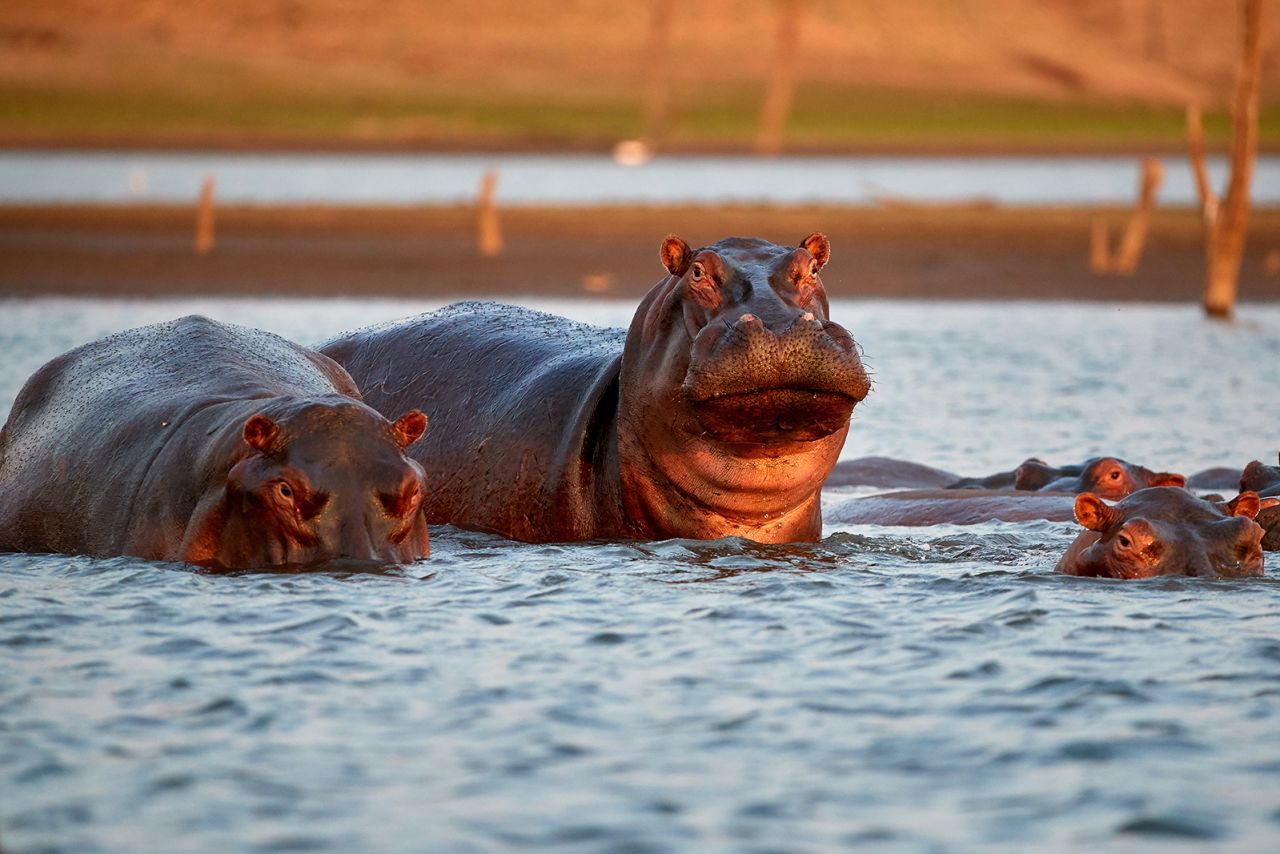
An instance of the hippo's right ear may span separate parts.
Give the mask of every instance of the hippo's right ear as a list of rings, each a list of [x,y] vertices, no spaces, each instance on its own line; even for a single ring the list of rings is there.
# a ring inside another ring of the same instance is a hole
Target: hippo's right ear
[[[1102,532],[1108,528],[1114,515],[1114,511],[1093,493],[1086,492],[1077,496],[1074,506],[1074,514],[1079,523],[1087,529]]]
[[[1250,519],[1255,518],[1261,507],[1261,500],[1258,494],[1252,491],[1245,491],[1225,505],[1225,509],[1228,514],[1234,516],[1243,516]]]
[[[279,429],[276,423],[266,416],[259,414],[251,417],[246,421],[243,430],[243,439],[253,448],[265,454],[272,454],[276,449],[276,440],[279,433]]]
[[[690,267],[693,257],[693,251],[687,243],[675,234],[669,234],[663,242],[660,251],[660,257],[665,268],[676,278],[682,277]]]
[[[425,433],[428,423],[427,416],[415,409],[401,416],[392,426],[392,432],[398,445],[403,449],[407,448],[419,439]]]
[[[819,269],[825,266],[830,257],[830,242],[824,234],[816,232],[811,234],[802,241],[800,246],[808,251],[818,264]]]

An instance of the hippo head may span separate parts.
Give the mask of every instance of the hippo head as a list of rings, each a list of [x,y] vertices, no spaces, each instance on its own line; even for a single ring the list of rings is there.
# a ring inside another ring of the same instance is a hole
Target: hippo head
[[[202,534],[194,544],[196,561],[234,567],[311,564],[331,560],[388,563],[408,562],[429,554],[427,528],[420,508],[426,481],[422,467],[403,452],[424,433],[428,419],[415,409],[392,423],[364,404],[344,397],[296,402],[271,406],[243,421],[237,462],[228,471],[221,509],[202,522]]]
[[[1185,487],[1186,479],[1181,473],[1157,472],[1115,457],[1091,458],[1080,466],[1054,469],[1037,460],[1028,460],[1015,472],[1015,488],[1020,490],[1055,491],[1080,493],[1091,492],[1100,497],[1112,501],[1117,501],[1139,490],[1156,486]],[[1054,472],[1058,473],[1056,477],[1050,475]]]
[[[1264,495],[1280,495],[1280,467],[1267,465],[1255,459],[1249,463],[1242,472],[1239,487],[1241,491],[1254,491]]]
[[[1260,503],[1256,493],[1244,493],[1228,505],[1218,506],[1177,487],[1154,487],[1139,490],[1111,507],[1088,491],[1076,497],[1075,516],[1087,530],[1080,534],[1061,559],[1056,569],[1065,574],[1117,578],[1142,578],[1165,575],[1245,577],[1263,574],[1262,538],[1264,530],[1253,521]]]
[[[652,289],[638,309],[629,331],[622,361],[621,390],[626,421],[619,424],[620,443],[634,445],[661,473],[699,501],[741,502],[743,506],[727,509],[733,514],[775,512],[764,505],[776,500],[785,507],[791,489],[814,495],[835,462],[847,432],[852,408],[869,392],[869,381],[850,333],[828,318],[828,301],[819,273],[831,254],[827,237],[814,233],[792,248],[753,238],[728,238],[698,250],[672,234],[663,241],[659,257],[670,275]]]
[[[755,239],[730,238],[696,251],[674,234],[664,241],[660,256],[671,275],[640,331],[650,337],[665,326],[665,346],[647,360],[665,376],[669,393],[677,391],[696,422],[696,429],[725,443],[754,445],[822,439],[847,429],[852,407],[866,396],[870,385],[849,332],[828,319],[829,306],[819,273],[831,254],[826,236],[813,233],[794,249]]]

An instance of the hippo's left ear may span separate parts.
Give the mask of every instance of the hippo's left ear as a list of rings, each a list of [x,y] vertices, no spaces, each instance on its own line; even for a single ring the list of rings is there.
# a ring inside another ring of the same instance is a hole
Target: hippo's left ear
[[[682,239],[674,234],[669,234],[664,240],[660,250],[660,257],[664,266],[670,274],[678,278],[682,277],[688,270],[692,262],[693,252],[689,245]]]
[[[1228,514],[1234,516],[1243,516],[1250,519],[1256,517],[1261,505],[1261,500],[1257,493],[1252,491],[1245,491],[1227,503],[1225,509]]]
[[[427,416],[415,409],[401,416],[392,426],[393,435],[397,444],[403,449],[407,448],[419,439],[425,433],[428,423]]]
[[[1150,486],[1162,486],[1186,488],[1186,479],[1184,475],[1177,473],[1159,472],[1153,474],[1150,480]]]
[[[830,256],[830,242],[824,234],[815,232],[811,234],[802,241],[800,246],[808,251],[817,262],[819,269],[825,266]]]
[[[1074,508],[1074,513],[1079,523],[1087,529],[1102,532],[1108,528],[1114,515],[1114,511],[1093,493],[1085,492],[1076,497]]]

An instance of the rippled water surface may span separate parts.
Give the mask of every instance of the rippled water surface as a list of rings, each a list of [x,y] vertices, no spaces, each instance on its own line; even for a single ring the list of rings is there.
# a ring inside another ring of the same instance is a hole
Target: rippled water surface
[[[1057,577],[1050,570],[1075,530],[1066,523],[927,529],[835,528],[820,544],[769,548],[739,541],[529,546],[447,528],[434,528],[431,560],[378,573],[204,575],[180,564],[0,554],[0,843],[6,851],[479,850],[516,846],[561,850],[968,850],[1195,849],[1272,852],[1280,845],[1280,563],[1269,554],[1266,579],[1120,582]],[[1246,306],[1233,327],[1205,323],[1193,308],[1023,304],[1010,306],[840,302],[832,310],[863,344],[877,387],[856,414],[846,457],[885,452],[972,474],[1011,465],[1033,452],[1063,462],[1104,451],[1180,471],[1275,454],[1280,309]],[[108,331],[197,311],[314,343],[341,329],[432,307],[398,302],[0,301],[0,406],[6,411],[23,380],[47,358]],[[624,324],[631,305],[582,302],[538,305],[596,323]]]

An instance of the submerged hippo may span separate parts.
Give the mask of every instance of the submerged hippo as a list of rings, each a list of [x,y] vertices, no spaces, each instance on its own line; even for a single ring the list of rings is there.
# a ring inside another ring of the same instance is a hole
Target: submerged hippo
[[[427,529],[419,506],[425,483],[421,466],[403,454],[425,431],[426,418],[412,410],[393,423],[363,403],[349,375],[329,359],[268,333],[221,324],[196,316],[124,332],[78,348],[46,364],[23,386],[0,436],[0,550],[136,557],[236,568],[310,563],[337,558],[400,563],[428,555]]]
[[[824,515],[831,523],[921,527],[943,524],[970,525],[993,521],[1016,522],[1039,520],[1068,521],[1073,518],[1074,495],[1067,493],[1015,492],[1006,490],[943,489],[900,491],[847,500],[830,507]]]
[[[1186,479],[1181,473],[1157,472],[1115,457],[1099,457],[1090,459],[1078,466],[1055,468],[1035,459],[1024,462],[1014,473],[1014,486],[1015,490],[1077,493],[1092,492],[1108,500],[1119,500],[1139,490],[1155,486],[1185,487]]]
[[[673,234],[662,243],[660,256],[669,274],[644,297],[628,330],[603,329],[524,309],[491,303],[461,303],[437,312],[346,335],[320,348],[350,371],[370,404],[384,413],[415,406],[430,413],[433,429],[413,453],[424,464],[434,486],[424,505],[429,519],[534,542],[613,538],[718,538],[732,534],[763,542],[812,541],[821,536],[820,488],[843,446],[852,409],[870,387],[850,333],[832,321],[819,272],[831,254],[827,237],[813,233],[793,249],[757,239],[729,238],[696,251]]]
[[[1264,549],[1271,551],[1280,551],[1280,466],[1270,466],[1254,460],[1241,473],[1239,484],[1240,491],[1256,491],[1262,498],[1262,508],[1255,519],[1264,529],[1266,533],[1263,542]]]
[[[1027,459],[1016,469],[981,477],[960,477],[947,471],[907,461],[881,457],[866,457],[838,463],[825,484],[830,487],[861,486],[905,489],[1004,490],[1076,493],[1092,491],[1111,500],[1117,500],[1139,489],[1157,485],[1185,486],[1185,478],[1180,474],[1156,472],[1115,457],[1096,457],[1079,464],[1054,467],[1036,458]]]
[[[1117,578],[1140,578],[1168,575],[1247,577],[1263,575],[1262,529],[1253,519],[1259,504],[1257,493],[1245,492],[1226,507],[1198,498],[1182,488],[1157,487],[1140,490],[1111,507],[1090,492],[1079,495],[1075,502],[1075,516],[1087,530],[1080,533],[1057,564],[1056,570],[1065,574]]]

